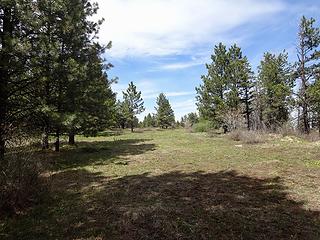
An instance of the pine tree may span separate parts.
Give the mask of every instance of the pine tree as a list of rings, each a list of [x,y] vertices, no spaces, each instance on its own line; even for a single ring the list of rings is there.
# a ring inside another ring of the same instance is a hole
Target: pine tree
[[[104,130],[108,127],[115,125],[116,109],[116,94],[112,91],[111,86],[114,82],[114,80],[109,80],[105,71],[109,69],[104,66],[101,56],[105,49],[98,44],[94,44],[90,49],[90,53],[88,56],[86,67],[86,78],[79,87],[82,91],[81,95],[77,95],[77,99],[75,111],[76,117],[71,127],[75,133],[79,133],[88,136],[95,136],[100,131]],[[67,128],[70,137],[70,127]]]
[[[0,43],[1,47],[0,54],[0,139],[0,165],[6,165],[5,158],[5,146],[11,135],[15,132],[17,127],[21,127],[28,116],[33,114],[34,104],[31,94],[35,89],[35,73],[29,70],[33,67],[33,59],[35,56],[35,45],[36,39],[35,32],[37,27],[36,6],[35,2],[28,2],[20,0],[2,0],[0,7]]]
[[[125,129],[126,125],[126,121],[127,121],[125,114],[124,102],[121,102],[119,99],[116,104],[115,111],[115,118],[117,127],[124,129]]]
[[[249,62],[247,58],[245,57],[244,56],[242,63],[241,75],[240,80],[241,78],[240,85],[240,95],[241,101],[244,105],[244,109],[243,113],[245,116],[248,131],[252,129],[252,119],[251,121],[253,109],[254,89],[254,74],[252,70]]]
[[[228,52],[229,58],[228,71],[228,75],[226,91],[226,99],[227,111],[229,114],[229,116],[234,116],[235,119],[231,120],[241,122],[241,118],[244,117],[246,120],[246,125],[248,130],[250,130],[251,123],[250,118],[252,110],[251,105],[252,97],[253,77],[253,73],[250,65],[247,58],[243,54],[241,48],[236,45],[230,47]],[[234,128],[241,123],[235,123],[234,126],[228,126]]]
[[[160,93],[156,101],[157,107],[155,108],[157,112],[157,118],[158,126],[162,128],[167,128],[174,125],[175,121],[174,112],[172,109],[168,99],[166,97],[163,93]]]
[[[311,109],[312,114],[313,112],[314,118],[314,119],[318,128],[319,136],[320,134],[320,72],[317,72],[316,80],[315,81],[310,87],[308,90],[308,93],[310,97]]]
[[[320,28],[314,27],[315,19],[312,18],[308,19],[303,16],[300,23],[298,37],[299,35],[299,42],[297,48],[297,54],[298,58],[297,67],[297,77],[301,82],[300,86],[300,90],[298,94],[299,100],[299,104],[302,109],[303,132],[309,135],[310,131],[310,120],[309,116],[310,104],[310,98],[308,88],[314,79],[314,71],[317,66],[317,61],[320,57],[319,51],[316,51],[320,44]]]
[[[124,114],[126,118],[127,123],[130,125],[131,131],[132,133],[134,129],[134,124],[135,116],[145,111],[143,99],[141,97],[141,91],[137,91],[137,89],[133,82],[130,82],[126,92],[123,92],[123,96],[124,100],[123,104]]]
[[[290,66],[288,62],[288,54],[284,52],[276,55],[269,53],[265,53],[263,59],[260,64],[259,69],[258,79],[260,87],[260,96],[262,100],[263,108],[262,113],[262,117],[263,121],[268,129],[275,130],[280,127],[289,120],[290,107],[290,103],[293,85],[292,80],[291,74],[291,70]]]
[[[221,43],[219,45],[215,46],[213,55],[211,57],[212,63],[205,65],[208,71],[207,75],[200,76],[204,84],[199,86],[201,87],[196,88],[197,94],[197,104],[200,115],[203,118],[211,121],[217,126],[221,125],[223,121],[222,114],[225,110],[225,91],[227,86],[228,72],[229,58],[226,46]]]
[[[214,53],[211,57],[212,61],[211,65],[207,65],[208,73],[206,76],[202,76],[203,84],[198,88],[196,88],[198,94],[197,97],[197,104],[200,115],[201,118],[212,121],[216,127],[221,127],[223,123],[231,128],[236,128],[245,117],[248,130],[250,127],[250,118],[252,110],[251,107],[253,80],[251,68],[247,58],[243,56],[241,49],[236,45],[231,46],[228,51],[222,43],[214,48]]]
[[[241,49],[236,45],[232,45],[234,46],[231,46],[228,52],[228,58],[226,86],[226,92],[225,97],[226,107],[231,111],[238,111],[241,107],[241,100],[239,91],[240,89],[240,83],[242,79],[243,67],[243,58]]]
[[[154,121],[154,117],[149,113],[148,115],[144,117],[143,124],[143,126],[148,128],[150,127],[154,127],[155,125]]]
[[[48,148],[48,138],[49,134],[54,134],[56,138],[55,145],[56,151],[59,151],[60,134],[67,133],[69,136],[69,143],[74,144],[74,135],[78,133],[87,134],[93,134],[107,126],[114,113],[115,97],[111,90],[110,86],[113,81],[108,79],[105,72],[111,67],[111,64],[105,64],[101,56],[105,50],[111,47],[111,44],[104,47],[94,42],[96,36],[100,25],[103,21],[93,22],[88,19],[97,12],[98,6],[87,1],[73,0],[68,1],[56,0],[39,0],[38,5],[41,29],[38,33],[38,57],[37,61],[38,65],[37,69],[39,77],[38,84],[39,84],[38,91],[35,92],[35,98],[39,102],[35,116],[38,121],[34,124],[43,128],[43,148]]]
[[[194,112],[187,114],[185,118],[185,120],[191,127],[195,124],[199,122],[199,118],[197,114],[198,113],[192,113]]]

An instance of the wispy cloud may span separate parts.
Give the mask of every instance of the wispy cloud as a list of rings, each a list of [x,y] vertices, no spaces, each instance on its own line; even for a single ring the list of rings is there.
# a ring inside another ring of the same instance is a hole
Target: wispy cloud
[[[113,47],[110,53],[113,56],[120,57],[133,56],[161,56],[173,54],[189,53],[203,44],[211,43],[242,24],[262,20],[266,17],[284,10],[286,6],[281,0],[196,0],[129,0],[97,0],[100,6],[99,17],[103,17],[107,20],[103,25],[100,32],[100,38],[102,42],[113,41]],[[190,64],[178,64],[166,67],[170,69],[188,67]]]
[[[188,113],[195,112],[197,112],[196,102],[194,97],[184,101],[176,101],[172,102],[172,107],[175,113],[175,116],[178,121],[180,118]]]
[[[194,92],[182,91],[180,92],[163,92],[167,97],[176,97],[185,96],[189,96],[194,94]],[[155,92],[152,92],[154,93],[144,95],[143,98],[146,99],[156,99],[159,95],[161,92],[159,91]]]
[[[201,62],[198,62],[193,61],[189,62],[183,62],[168,64],[164,65],[160,67],[159,66],[159,70],[177,70],[189,68],[195,66],[201,65],[205,63]]]

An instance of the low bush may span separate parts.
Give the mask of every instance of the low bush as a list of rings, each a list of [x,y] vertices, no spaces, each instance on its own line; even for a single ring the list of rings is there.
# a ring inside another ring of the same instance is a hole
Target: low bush
[[[40,198],[40,194],[47,190],[48,185],[43,183],[45,178],[40,178],[44,168],[41,161],[35,158],[33,151],[24,147],[16,147],[6,154],[5,159],[6,164],[2,163],[0,167],[0,212],[9,215],[21,212],[23,210],[36,203]]]
[[[315,142],[320,141],[320,136],[318,131],[311,131],[308,135],[306,134],[301,135],[301,139],[302,138],[310,142]]]
[[[192,131],[195,132],[208,132],[211,128],[212,130],[213,126],[212,122],[205,120],[201,120],[201,121],[197,123],[192,126]]]

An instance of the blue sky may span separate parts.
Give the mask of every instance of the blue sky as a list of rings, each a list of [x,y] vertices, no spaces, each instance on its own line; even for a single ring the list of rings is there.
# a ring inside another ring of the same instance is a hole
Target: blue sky
[[[185,114],[196,110],[195,99],[195,88],[201,83],[200,76],[206,73],[205,64],[210,62],[210,56],[215,44],[222,42],[229,46],[234,43],[240,46],[249,60],[255,72],[264,52],[269,51],[277,54],[286,48],[291,62],[295,60],[295,47],[299,20],[302,15],[320,20],[320,0],[189,0],[98,0],[100,8],[97,17],[106,19],[100,30],[99,41],[105,44],[110,40],[114,43],[112,49],[106,53],[105,58],[115,66],[109,73],[109,77],[119,77],[119,82],[112,87],[120,99],[129,82],[133,81],[141,92],[145,103],[146,110],[138,119],[142,119],[146,114],[154,112],[155,103],[157,95],[162,92],[166,94],[169,99],[178,120]]]

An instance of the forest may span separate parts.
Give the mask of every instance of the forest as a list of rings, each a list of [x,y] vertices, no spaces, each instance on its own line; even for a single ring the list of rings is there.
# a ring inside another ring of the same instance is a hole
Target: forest
[[[113,89],[122,79],[108,76],[114,65],[107,59],[114,42],[103,44],[99,41],[99,32],[105,20],[93,20],[99,10],[98,4],[88,0],[0,0],[0,239],[320,239],[320,26],[316,19],[303,16],[296,24],[295,61],[292,61],[287,50],[264,52],[256,72],[239,44],[214,43],[209,62],[205,65],[206,74],[199,76],[202,83],[194,88],[197,111],[188,113],[177,120],[170,97],[166,92],[159,93],[154,102],[154,109],[147,109],[142,92],[132,80],[120,94]]]

